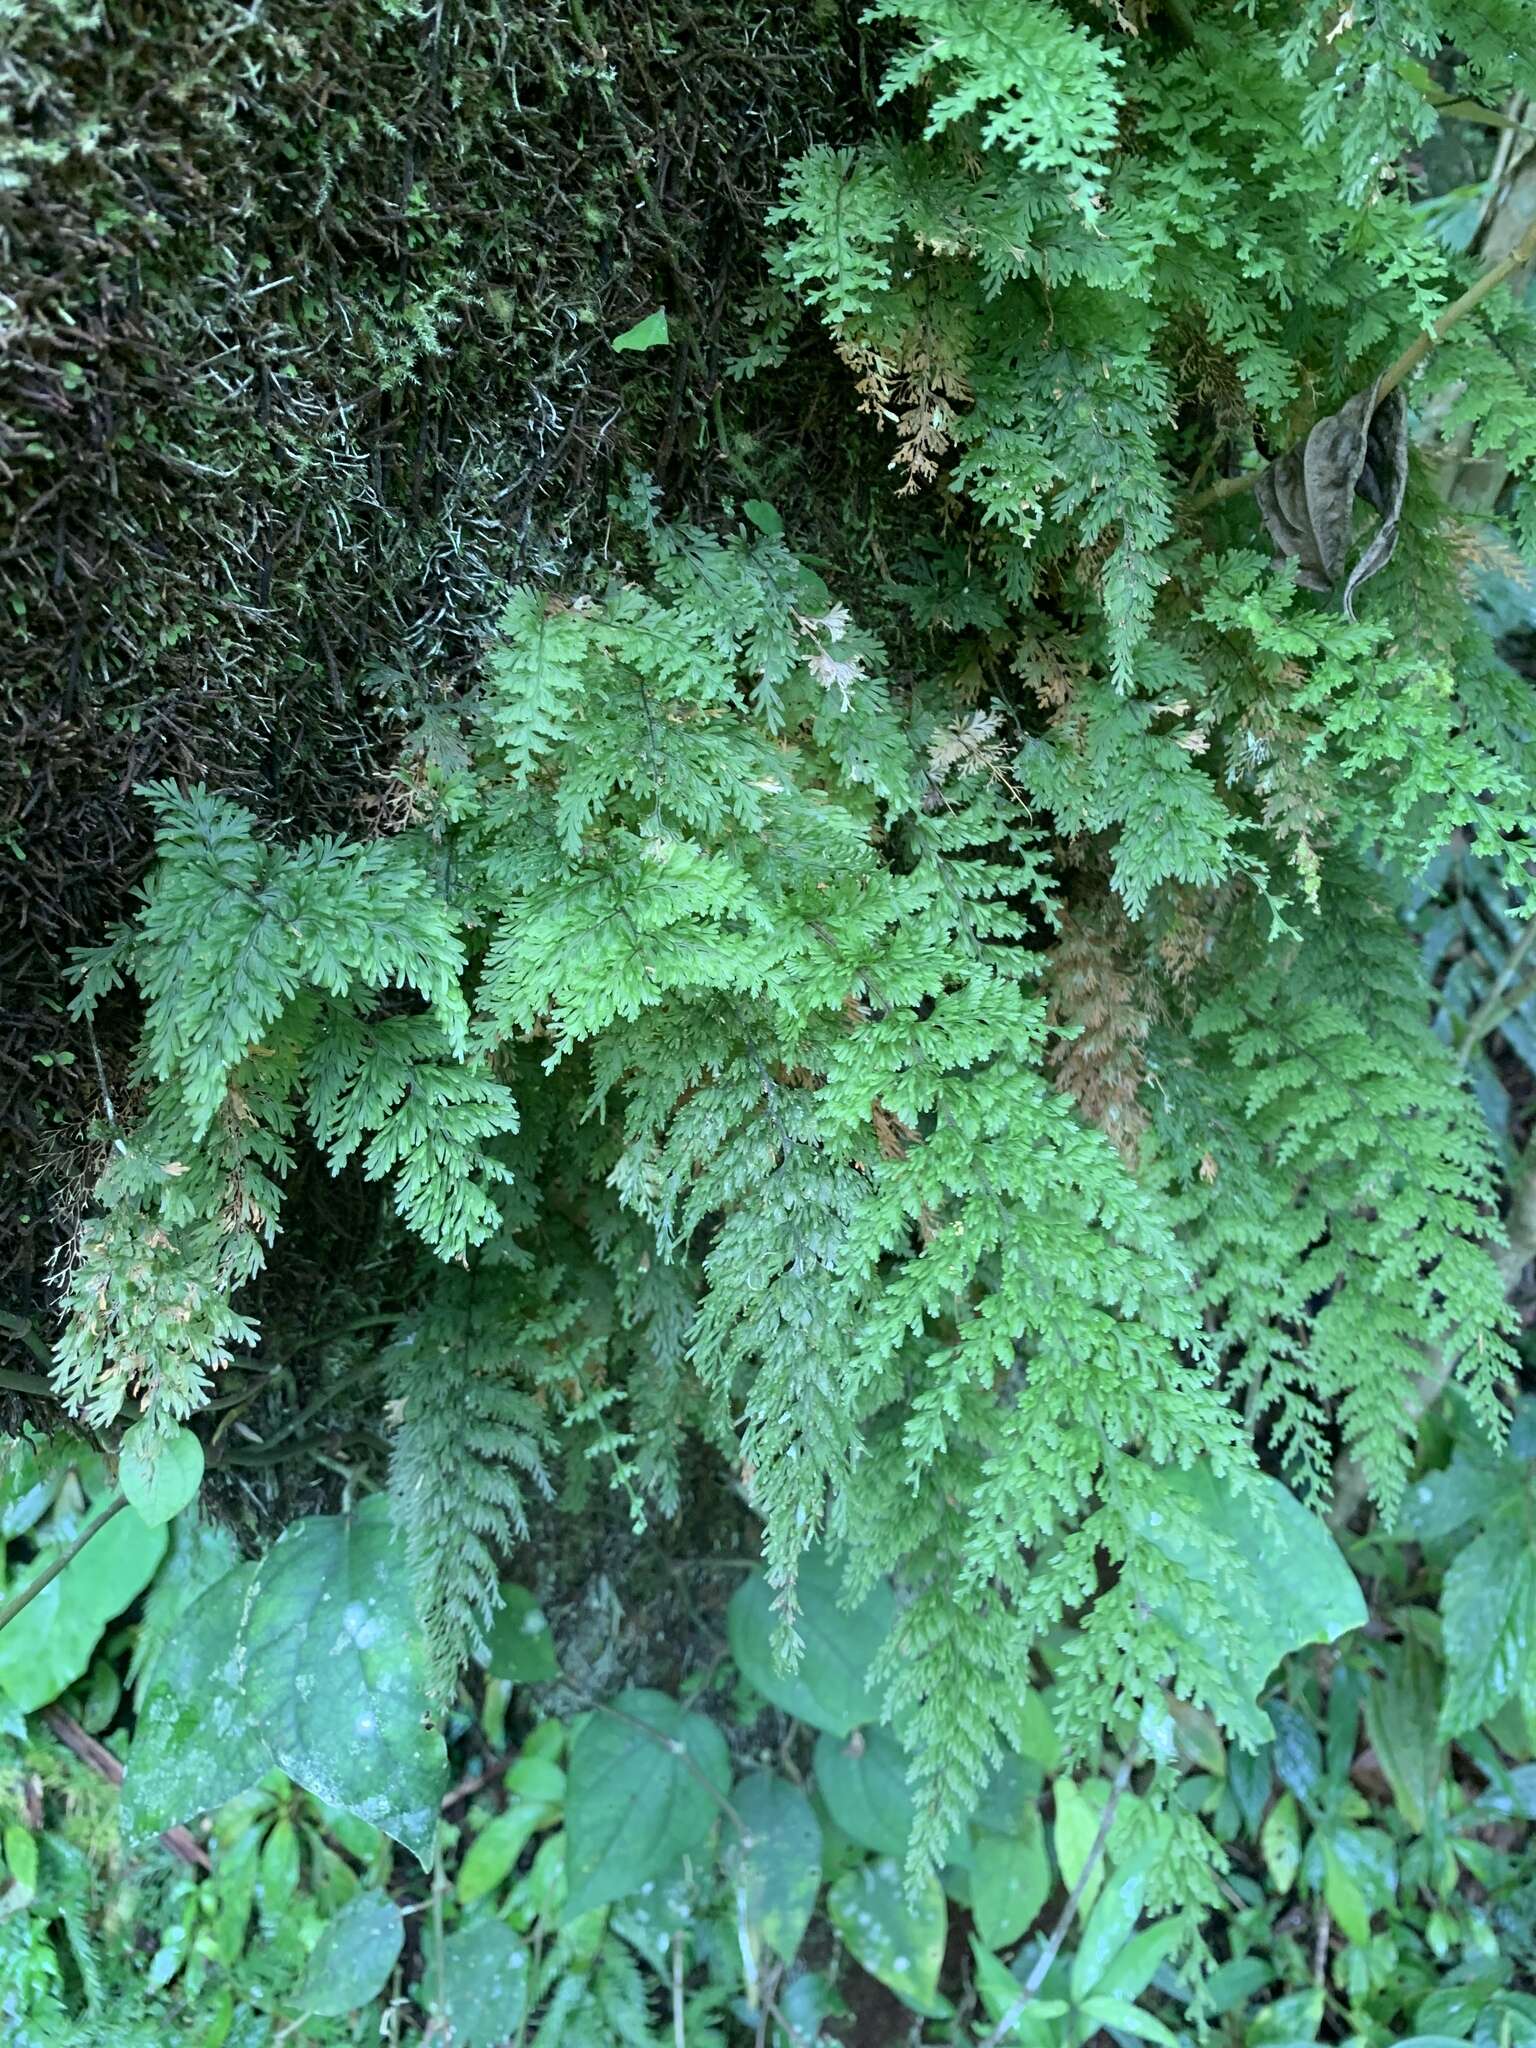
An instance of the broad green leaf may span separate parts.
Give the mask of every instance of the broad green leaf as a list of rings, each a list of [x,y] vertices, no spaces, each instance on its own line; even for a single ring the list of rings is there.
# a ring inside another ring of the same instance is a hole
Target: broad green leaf
[[[402,1550],[396,1538],[386,1496],[376,1495],[349,1516],[305,1519],[288,1526],[258,1566],[240,1628],[242,1703],[279,1768],[316,1796],[359,1815],[411,1849],[425,1867],[431,1858],[446,1767],[444,1740],[431,1721],[424,1654]]]
[[[1325,1842],[1322,1849],[1324,1865],[1323,1899],[1339,1929],[1350,1942],[1362,1946],[1370,1940],[1370,1913],[1358,1886],[1343,1865],[1333,1847]]]
[[[1324,1994],[1320,1987],[1283,1996],[1260,2010],[1249,2023],[1245,2036],[1246,2048],[1298,2048],[1315,2040],[1323,2018]]]
[[[1151,1982],[1161,1964],[1170,1956],[1181,1938],[1181,1929],[1176,1919],[1167,1919],[1142,1929],[1131,1938],[1110,1961],[1094,1987],[1097,1996],[1134,2002]]]
[[[924,1876],[915,1897],[909,1894],[901,1866],[892,1858],[883,1858],[847,1873],[831,1887],[826,1906],[833,1926],[855,1959],[913,2010],[927,2017],[945,2018],[952,2009],[936,1990],[947,1932],[947,1912],[943,1891],[936,1878]]]
[[[815,1780],[833,1820],[855,1843],[885,1855],[905,1856],[914,1816],[906,1754],[889,1730],[873,1725],[844,1743],[825,1733],[818,1737],[814,1754]]]
[[[1033,1758],[1020,1758],[1006,1753],[976,1804],[972,1819],[973,1826],[1000,1835],[1011,1835],[1029,1827],[1037,1815],[1036,1801],[1043,1787],[1044,1774]]]
[[[1302,1802],[1310,1797],[1323,1775],[1324,1763],[1322,1748],[1316,1731],[1307,1716],[1285,1699],[1277,1697],[1268,1702],[1266,1712],[1273,1739],[1273,1760],[1276,1777]]]
[[[782,538],[785,524],[776,509],[768,502],[758,499],[749,499],[744,501],[741,508],[745,517],[764,534],[773,539]]]
[[[1536,1547],[1527,1531],[1525,1515],[1504,1508],[1475,1540],[1458,1553],[1446,1574],[1441,1601],[1444,1645],[1448,1670],[1440,1724],[1442,1734],[1456,1735],[1491,1717],[1507,1698],[1518,1697],[1536,1659]]]
[[[1277,1801],[1260,1830],[1260,1848],[1271,1883],[1279,1894],[1285,1895],[1295,1883],[1301,1861],[1299,1811],[1293,1794],[1287,1791]]]
[[[246,1715],[240,1688],[239,1630],[258,1565],[254,1562],[237,1565],[191,1603],[168,1636],[146,1680],[122,1786],[121,1828],[130,1844],[146,1841],[162,1830],[220,1806],[267,1773],[272,1760]]]
[[[367,1499],[351,1516],[312,1518],[292,1523],[260,1562],[237,1568],[195,1601],[172,1634],[150,1678],[124,1777],[124,1826],[135,1840],[217,1805],[276,1766],[322,1801],[369,1821],[429,1863],[446,1769],[445,1746],[430,1717],[424,1655],[410,1588],[384,1496]]]
[[[367,1891],[356,1894],[330,1918],[310,1958],[299,2000],[308,2012],[322,2016],[339,2016],[368,2004],[383,1991],[403,1947],[404,1925],[399,1907],[381,1891]]]
[[[451,2048],[500,2048],[519,2034],[529,1998],[529,1960],[526,1946],[502,1921],[486,1916],[454,1930],[443,1943],[441,1979],[445,1996],[443,2012],[450,2024]],[[428,1958],[425,1983],[417,1995],[436,1991],[437,1973]]]
[[[0,1447],[0,1541],[7,1542],[27,1532],[43,1517],[58,1491],[68,1468],[58,1455],[22,1436]]]
[[[192,1431],[180,1427],[167,1434],[156,1433],[141,1421],[127,1431],[120,1446],[118,1476],[122,1491],[145,1523],[153,1527],[168,1522],[194,1499],[203,1480],[204,1456],[200,1441]]]
[[[1155,1506],[1143,1506],[1134,1514],[1139,1533],[1233,1618],[1239,1637],[1213,1644],[1203,1601],[1168,1592],[1153,1609],[1174,1634],[1187,1640],[1198,1666],[1208,1675],[1205,1704],[1239,1737],[1255,1747],[1269,1739],[1271,1729],[1255,1703],[1262,1687],[1286,1654],[1306,1644],[1332,1640],[1365,1622],[1366,1611],[1359,1587],[1325,1525],[1277,1481],[1260,1473],[1239,1487],[1219,1480],[1208,1466],[1186,1471],[1171,1469],[1160,1472]]]
[[[658,1970],[669,1972],[675,1935],[687,1937],[696,1933],[701,1913],[700,1880],[713,1880],[713,1866],[699,1866],[687,1854],[657,1878],[649,1878],[608,1916],[608,1925]]]
[[[13,1823],[5,1827],[2,1838],[5,1869],[16,1885],[29,1896],[37,1890],[39,1858],[37,1838],[26,1827]]]
[[[1134,2005],[1112,1997],[1104,1996],[1089,1998],[1081,2008],[1084,2018],[1095,2022],[1098,2027],[1110,2028],[1158,2044],[1158,2048],[1180,2048],[1178,2037],[1162,2022]]]
[[[518,1584],[503,1584],[500,1588],[502,1603],[486,1636],[489,1653],[486,1669],[495,1677],[522,1684],[538,1684],[558,1677],[558,1665],[549,1624],[530,1590]]]
[[[714,1878],[713,1868],[703,1869],[686,1856],[655,1880],[650,1880],[610,1913],[608,1924],[659,1970],[669,1972],[675,1936],[689,1937],[698,1931],[701,1907],[700,1884],[702,1877]]]
[[[643,351],[668,344],[669,338],[668,319],[664,309],[659,309],[646,316],[613,339],[612,346],[616,352]]]
[[[1052,1843],[1063,1884],[1069,1892],[1074,1888],[1087,1865],[1108,1793],[1108,1785],[1099,1778],[1082,1785],[1064,1777],[1053,1785],[1055,1812]],[[1080,1912],[1089,1912],[1103,1882],[1103,1861],[1090,1874],[1080,1902]]]
[[[297,1890],[300,1872],[300,1848],[297,1830],[293,1822],[285,1816],[278,1820],[268,1834],[262,1848],[258,1867],[257,1902],[264,1921],[271,1924],[279,1920]]]
[[[1256,1750],[1237,1745],[1228,1752],[1228,1786],[1249,1837],[1255,1836],[1261,1824],[1272,1787],[1274,1774],[1273,1745],[1268,1743]]]
[[[822,1853],[821,1827],[805,1794],[784,1779],[763,1770],[744,1779],[732,1792],[732,1803],[746,1833],[731,1849],[729,1859],[739,1903],[739,1919],[757,1941],[787,1963],[793,1960],[811,1916],[820,1882]]]
[[[1468,1524],[1486,1525],[1518,1479],[1518,1468],[1487,1444],[1476,1442],[1458,1447],[1447,1468],[1429,1473],[1406,1490],[1401,1511],[1402,1532],[1421,1543],[1433,1543],[1449,1537]]]
[[[728,1606],[727,1625],[731,1652],[744,1676],[762,1695],[794,1718],[836,1736],[849,1736],[854,1729],[879,1720],[880,1703],[867,1678],[871,1663],[888,1636],[894,1620],[894,1595],[882,1581],[857,1608],[843,1606],[839,1574],[818,1550],[803,1559],[796,1591],[801,1610],[798,1628],[804,1647],[799,1666],[792,1674],[779,1670],[771,1647],[776,1624],[772,1590],[762,1573],[753,1573],[735,1592]]]
[[[970,1868],[971,1904],[978,1932],[989,1949],[1003,1949],[1018,1941],[1036,1919],[1051,1889],[1050,1861],[1039,1813],[1032,1808],[1022,1819],[1016,1832],[1008,1836],[977,1828]]]
[[[529,1839],[552,1816],[549,1807],[519,1798],[492,1819],[470,1843],[458,1871],[454,1892],[461,1906],[467,1906],[492,1893],[512,1871]]]
[[[568,1920],[631,1894],[705,1839],[717,1818],[730,1782],[729,1756],[723,1736],[713,1723],[658,1692],[632,1689],[589,1716],[572,1743],[568,1774],[567,1857],[568,1894],[563,1919]]]
[[[1423,1832],[1444,1769],[1445,1753],[1439,1734],[1439,1689],[1437,1665],[1428,1650],[1411,1638],[1398,1649],[1387,1654],[1386,1676],[1368,1688],[1365,1700],[1365,1720],[1371,1745],[1392,1789],[1399,1810],[1414,1832]]]
[[[150,1528],[130,1506],[114,1515],[60,1573],[0,1632],[0,1687],[22,1711],[32,1712],[50,1703],[84,1673],[108,1623],[144,1591],[166,1551],[167,1537],[164,1527]],[[58,1554],[55,1547],[45,1545],[6,1590],[13,1595],[41,1573]]]
[[[1135,1931],[1144,1903],[1150,1857],[1144,1853],[1110,1872],[1091,1911],[1084,1922],[1070,1973],[1070,1995],[1079,2004],[1092,1993]]]

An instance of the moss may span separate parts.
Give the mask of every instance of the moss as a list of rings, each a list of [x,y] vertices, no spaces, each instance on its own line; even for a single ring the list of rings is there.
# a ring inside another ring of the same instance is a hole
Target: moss
[[[619,0],[601,9],[479,0],[0,0],[0,321],[10,341],[0,393],[0,886],[23,934],[0,1031],[4,1275],[15,1307],[37,1310],[42,1262],[68,1224],[69,1186],[100,1097],[93,1062],[64,1018],[62,954],[119,915],[148,851],[134,785],[162,775],[208,779],[282,830],[355,825],[408,717],[471,671],[485,621],[511,577],[551,573],[602,545],[604,500],[617,469],[637,459],[676,501],[713,500],[734,483],[714,399],[727,362],[744,347],[763,213],[781,164],[859,84],[837,11]],[[679,339],[655,355],[615,355],[609,339],[662,303]],[[119,1042],[108,1021],[101,1046],[108,1084],[122,1084]]]

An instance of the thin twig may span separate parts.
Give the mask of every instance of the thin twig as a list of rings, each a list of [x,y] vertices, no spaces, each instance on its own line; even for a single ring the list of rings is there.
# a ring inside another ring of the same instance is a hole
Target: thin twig
[[[125,1770],[118,1759],[62,1709],[54,1706],[44,1710],[43,1719],[60,1741],[81,1761],[114,1786],[121,1786]],[[185,1827],[177,1826],[161,1832],[161,1842],[183,1862],[208,1872],[213,1866],[207,1853]]]
[[[1135,1762],[1134,1753],[1123,1758],[1114,1779],[1089,1853],[1045,1946],[1031,1970],[1021,1994],[979,2048],[995,2048],[1006,2039],[1024,2010],[1035,1999],[1061,1948],[1080,1907],[1084,1895],[1102,1857],[1119,1802],[1127,1788]]]
[[[1430,328],[1419,334],[1382,374],[1376,388],[1379,401],[1413,373],[1429,353],[1449,331],[1536,254],[1536,221],[1512,250],[1444,310]],[[1186,501],[1186,510],[1197,511],[1253,490],[1265,470],[1257,469],[1220,481]]]
[[[684,1974],[684,1943],[681,1931],[676,1931],[672,1938],[672,2011],[675,2048],[687,2048],[685,2030]]]
[[[33,1578],[25,1584],[0,1609],[0,1632],[9,1625],[73,1560],[108,1521],[129,1505],[125,1496],[117,1494],[85,1527],[71,1544]]]

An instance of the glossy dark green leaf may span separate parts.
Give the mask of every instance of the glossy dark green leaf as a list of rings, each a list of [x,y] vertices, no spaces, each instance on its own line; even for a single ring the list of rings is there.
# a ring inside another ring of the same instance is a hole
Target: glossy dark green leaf
[[[1365,1699],[1365,1720],[1371,1745],[1391,1787],[1400,1812],[1414,1832],[1423,1832],[1445,1765],[1445,1749],[1439,1733],[1439,1671],[1429,1651],[1412,1639],[1386,1653],[1386,1675],[1368,1688]]]
[[[339,2016],[370,2003],[384,1988],[401,1953],[405,1925],[398,1905],[380,1891],[365,1891],[353,1896],[328,1922],[309,1960],[300,2001],[308,2012],[323,2016]]]
[[[713,1723],[654,1690],[631,1690],[589,1716],[572,1743],[568,1774],[566,1921],[632,1893],[705,1839],[721,1812],[719,1799],[730,1787],[730,1761],[724,1738]]]
[[[1445,1576],[1441,1605],[1447,1676],[1441,1713],[1441,1732],[1446,1735],[1462,1733],[1494,1715],[1507,1698],[1519,1697],[1536,1664],[1536,1542],[1532,1542],[1523,1503],[1501,1508],[1480,1535],[1457,1554]]]
[[[1091,1995],[1134,1933],[1144,1905],[1151,1857],[1139,1856],[1121,1866],[1110,1868],[1095,1904],[1085,1919],[1071,1966],[1070,1987],[1072,2000],[1079,2003]]]
[[[164,1527],[150,1528],[130,1506],[112,1517],[58,1575],[0,1632],[0,1688],[22,1711],[31,1712],[51,1703],[65,1688],[84,1675],[107,1624],[143,1592],[165,1552],[168,1539]],[[6,1589],[12,1595],[44,1570],[58,1553],[54,1546],[44,1546]]]
[[[834,1735],[845,1736],[880,1717],[880,1701],[868,1678],[871,1664],[890,1632],[895,1614],[894,1595],[882,1581],[856,1608],[842,1602],[840,1575],[818,1550],[802,1560],[797,1590],[801,1613],[797,1627],[805,1648],[798,1667],[791,1673],[779,1670],[772,1651],[776,1623],[772,1590],[762,1573],[754,1573],[733,1593],[726,1620],[731,1651],[744,1676],[766,1698],[793,1717]]]
[[[769,1772],[756,1772],[742,1781],[732,1793],[732,1803],[746,1833],[730,1848],[728,1861],[738,1900],[740,1922],[755,1940],[787,1963],[793,1960],[809,1922],[820,1883],[822,1850],[821,1829],[808,1799],[797,1787]]]

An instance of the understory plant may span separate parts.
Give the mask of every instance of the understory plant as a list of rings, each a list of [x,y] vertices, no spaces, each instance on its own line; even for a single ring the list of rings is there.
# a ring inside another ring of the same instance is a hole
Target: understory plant
[[[178,1879],[162,1984],[223,1982],[231,2028],[371,2012],[460,2041],[837,2039],[841,1953],[949,2040],[1079,2045],[1091,2039],[1527,2038],[1533,1872],[1521,1855],[1536,1688],[1536,1577],[1516,1306],[1534,1208],[1521,1061],[1535,752],[1529,694],[1484,593],[1533,554],[1536,330],[1522,300],[1536,229],[1484,250],[1423,204],[1420,154],[1455,113],[1524,135],[1536,48],[1518,2],[1097,9],[1029,0],[879,0],[882,112],[872,135],[786,164],[745,377],[830,347],[846,373],[846,435],[883,437],[892,473],[860,551],[815,560],[752,478],[706,522],[630,475],[582,572],[505,593],[475,681],[425,704],[372,835],[289,838],[200,782],[149,786],[157,850],[133,916],[74,961],[82,1043],[103,1003],[138,1007],[138,1058],[104,1088],[98,1175],[61,1286],[49,1386],[83,1439],[29,1450],[24,1598],[0,1616],[0,1685],[35,1715],[90,1678],[107,1623],[147,1593],[122,1787],[130,1844],[223,1811],[210,1880]],[[707,1485],[742,1578],[696,1683],[539,1693],[512,1742],[503,1685],[557,1686],[536,1603],[505,1574],[579,1517],[667,1551]],[[353,1276],[357,1317],[304,1373],[268,1350],[252,1301],[282,1287],[286,1220],[319,1173],[387,1188],[386,1260]],[[192,1502],[290,1460],[326,1474],[311,1510],[215,1557]],[[100,2006],[68,1918],[78,1872],[12,1874],[76,1943],[60,2010]],[[1450,439],[1501,476],[1476,522],[1448,504],[1435,449]],[[244,1944],[270,1862],[278,1974],[251,1981]],[[615,338],[623,353],[674,345],[665,316]],[[1486,170],[1486,215],[1518,160]],[[425,1873],[393,1881],[391,1840]]]

